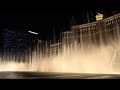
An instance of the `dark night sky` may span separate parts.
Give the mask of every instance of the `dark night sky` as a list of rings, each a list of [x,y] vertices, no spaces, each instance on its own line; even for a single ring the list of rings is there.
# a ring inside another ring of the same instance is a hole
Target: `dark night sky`
[[[98,11],[102,13],[105,13],[106,17],[112,15],[112,10],[110,9],[99,8],[95,9],[95,8],[90,10],[88,9],[81,8],[77,9],[73,9],[53,10],[51,8],[51,10],[36,8],[31,8],[23,9],[25,8],[19,9],[21,8],[13,10],[14,9],[9,10],[5,10],[1,11],[0,16],[0,29],[2,30],[4,28],[11,28],[17,31],[22,31],[22,32],[31,30],[39,33],[39,37],[46,39],[48,37],[52,37],[53,35],[53,29],[55,29],[55,31],[58,37],[59,37],[60,32],[66,31],[70,24],[70,20],[73,15],[76,20],[77,25],[78,24],[82,24],[87,22],[86,13],[88,11],[93,13],[93,19],[95,20],[96,11]],[[63,30],[64,26],[67,29]],[[118,8],[117,11],[120,11]]]

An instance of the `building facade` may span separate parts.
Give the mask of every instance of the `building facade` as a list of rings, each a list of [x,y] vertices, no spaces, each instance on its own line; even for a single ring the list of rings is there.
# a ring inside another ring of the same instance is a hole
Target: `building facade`
[[[4,29],[2,33],[2,51],[1,49],[2,53],[1,53],[4,59],[5,60],[10,59],[8,60],[12,60],[13,57],[16,61],[17,60],[24,59],[25,49],[25,35],[14,31],[15,30],[5,29]]]
[[[120,28],[119,30],[120,26],[120,13],[118,14],[117,14],[113,16],[109,17],[105,19],[101,19],[95,22],[84,24],[80,25],[72,26],[71,31],[63,32],[63,37],[62,41],[67,45],[74,44],[74,41],[78,42],[81,46],[83,46],[81,45],[85,46],[89,44],[97,44],[99,45],[101,43],[107,44],[109,40],[112,40],[109,38],[113,38],[114,39],[119,36]]]
[[[1,39],[2,41],[1,48],[2,46],[1,51],[2,60],[9,60],[22,61],[22,62],[26,60],[26,56],[30,56],[31,53],[29,52],[33,52],[36,47],[34,46],[37,46],[38,41],[38,37],[35,35],[31,34],[27,32],[20,32],[20,31],[18,32],[14,30],[10,29],[3,29],[2,32],[2,39]]]

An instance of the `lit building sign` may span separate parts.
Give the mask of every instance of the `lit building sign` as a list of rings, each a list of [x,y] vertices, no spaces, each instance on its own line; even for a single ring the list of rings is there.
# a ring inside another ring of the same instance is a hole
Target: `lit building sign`
[[[98,13],[96,16],[96,21],[104,19],[103,18],[103,14]]]

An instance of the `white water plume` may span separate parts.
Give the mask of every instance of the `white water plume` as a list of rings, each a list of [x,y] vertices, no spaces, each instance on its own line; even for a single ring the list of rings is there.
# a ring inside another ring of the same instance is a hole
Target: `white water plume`
[[[47,72],[51,72],[76,73],[91,73],[112,74],[116,74],[120,73],[120,35],[118,25],[115,26],[117,26],[116,29],[113,29],[114,31],[116,30],[117,35],[115,37],[117,38],[111,39],[112,35],[110,34],[110,30],[104,32],[106,36],[106,38],[103,38],[101,32],[99,32],[100,34],[100,39],[99,37],[100,44],[98,45],[93,44],[91,41],[87,42],[83,41],[88,39],[86,37],[84,40],[81,38],[80,37],[81,43],[81,47],[79,43],[80,42],[75,41],[73,46],[71,43],[70,45],[65,45],[67,44],[62,43],[62,51],[58,51],[58,54],[53,53],[49,55],[47,53],[43,54],[41,53],[43,52],[38,53],[36,49],[33,51],[31,55],[26,55],[29,59],[25,58],[27,59],[25,61],[29,60],[29,62],[14,62],[14,60],[11,60],[4,62],[1,61],[0,66],[0,71],[28,71]],[[89,31],[88,40],[92,40],[90,34],[90,32]],[[108,42],[107,44],[103,43],[104,39]]]
[[[33,61],[29,63],[25,63],[11,62],[13,61],[9,62],[1,63],[0,66],[0,71],[29,71],[46,72],[56,72],[73,73],[104,73],[108,74],[119,73],[120,69],[120,61],[118,61],[118,65],[115,65],[116,60],[119,59],[120,56],[116,56],[119,55],[119,50],[117,50],[111,45],[106,45],[108,46],[102,45],[100,47],[96,47],[94,46],[93,48],[85,49],[76,47],[76,50],[75,48],[70,52],[69,50],[65,51],[64,51],[58,55],[53,55],[49,57],[41,58],[36,58],[36,54],[34,53],[32,60]],[[120,44],[118,43],[117,45],[119,46]]]

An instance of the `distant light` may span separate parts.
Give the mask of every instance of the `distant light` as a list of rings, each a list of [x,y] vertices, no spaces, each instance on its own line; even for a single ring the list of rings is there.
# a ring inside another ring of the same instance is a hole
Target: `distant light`
[[[32,31],[28,31],[30,33],[39,35],[38,34],[38,33]]]
[[[102,20],[103,18],[103,14],[98,13],[96,16],[96,20],[99,21],[97,20]]]

